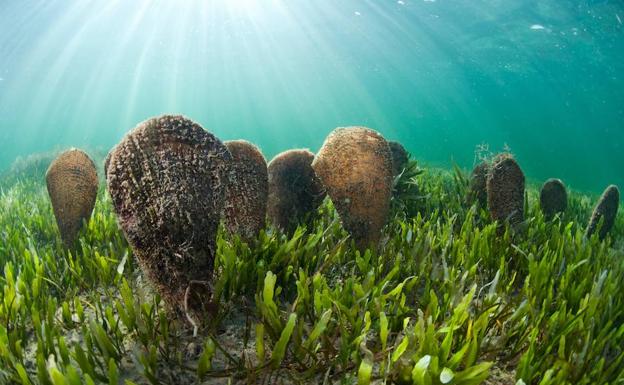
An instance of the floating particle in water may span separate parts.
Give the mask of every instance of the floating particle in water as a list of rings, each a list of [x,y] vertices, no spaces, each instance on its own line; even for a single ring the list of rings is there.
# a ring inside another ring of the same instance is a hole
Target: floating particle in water
[[[361,16],[361,13],[359,11],[355,11],[354,14],[354,15],[359,16]]]
[[[424,0],[422,1],[432,3],[437,1],[435,0]]]
[[[622,21],[619,15],[617,14],[615,15],[617,20],[620,25],[622,25]]]
[[[540,191],[540,206],[545,217],[549,220],[559,213],[563,213],[567,208],[568,201],[566,188],[563,182],[559,179],[550,179],[545,182]]]
[[[343,226],[350,234],[359,250],[364,250],[378,242],[382,228],[385,224],[389,213],[393,179],[392,170],[392,154],[386,140],[376,131],[363,127],[336,128],[327,138],[314,160],[312,166],[324,185],[341,219]]]
[[[398,0],[397,3],[397,4],[401,5],[405,5],[405,2],[401,0]]]
[[[325,189],[311,166],[314,159],[314,154],[308,150],[302,149],[296,149],[283,152],[274,157],[268,164],[268,176],[269,192],[267,210],[270,221],[283,231],[290,234],[313,212],[320,206],[325,197]]]
[[[267,206],[268,186],[268,177],[266,160],[259,149],[251,143],[243,140],[227,141],[225,144],[233,158],[230,169],[230,180],[228,184],[224,212],[225,226],[231,234],[239,234],[242,239],[248,242],[257,236],[265,224]]]
[[[543,30],[547,29],[542,25],[538,24],[534,24],[530,26],[530,29],[533,30]]]
[[[197,124],[181,116],[165,115],[142,122],[125,136],[111,152],[107,168],[107,185],[119,223],[135,254],[143,271],[170,308],[180,315],[185,315],[190,322],[196,326],[204,316],[214,310],[211,301],[211,282],[216,251],[216,236],[224,204],[231,157],[226,147],[220,140]]]
[[[590,237],[595,233],[598,227],[602,220],[602,226],[598,234],[600,240],[604,240],[614,224],[619,206],[620,194],[618,187],[614,185],[610,185],[603,193],[595,207],[586,230],[586,237]]]
[[[525,183],[525,176],[518,164],[510,154],[500,154],[494,161],[488,175],[487,185],[488,201],[488,206],[492,219],[501,223],[506,222],[515,227],[524,221],[524,205]]]
[[[90,218],[96,201],[98,186],[98,179],[95,165],[89,156],[83,151],[76,149],[71,149],[60,154],[50,165],[46,174],[46,182],[54,213],[63,242],[69,247],[75,242],[83,222]]]

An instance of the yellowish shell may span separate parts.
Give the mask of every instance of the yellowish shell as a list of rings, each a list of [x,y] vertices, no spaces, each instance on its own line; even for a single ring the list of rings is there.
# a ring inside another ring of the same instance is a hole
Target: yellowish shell
[[[89,219],[94,208],[98,189],[98,180],[96,168],[93,162],[86,153],[77,149],[71,149],[59,155],[51,164],[46,174],[47,187],[62,240],[69,247],[75,242],[83,222]]]

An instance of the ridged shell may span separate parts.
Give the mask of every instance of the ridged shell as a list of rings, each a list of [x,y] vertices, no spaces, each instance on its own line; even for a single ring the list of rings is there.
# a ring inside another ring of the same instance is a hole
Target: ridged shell
[[[467,202],[470,206],[476,203],[482,208],[486,208],[488,196],[487,193],[487,182],[490,166],[488,162],[482,162],[475,166],[470,177],[469,189],[467,197]]]
[[[243,240],[249,241],[255,238],[264,227],[266,218],[268,191],[268,174],[266,161],[260,150],[255,145],[243,140],[224,142],[232,157],[232,161],[224,211],[225,225],[230,233],[239,234]]]
[[[83,222],[89,219],[93,211],[96,200],[98,188],[98,179],[95,164],[86,153],[77,149],[71,149],[61,154],[52,162],[47,171],[46,176],[47,187],[61,237],[66,246],[71,246],[75,242]]]
[[[559,179],[554,179],[554,178],[546,181],[543,185],[540,191],[540,207],[546,219],[551,219],[556,215],[564,212],[567,208],[568,202],[567,191],[563,182]]]
[[[296,149],[283,152],[274,157],[268,165],[269,192],[267,209],[269,218],[272,223],[283,231],[290,234],[314,211],[321,205],[325,196],[324,188],[314,171],[311,165],[315,155],[306,149]]]
[[[183,117],[166,115],[145,121],[129,132],[111,152],[107,168],[107,184],[119,223],[132,247],[145,274],[168,304],[174,309],[195,317],[203,315],[210,304],[210,282],[212,278],[216,248],[216,236],[224,203],[231,157],[225,146],[220,140],[197,124]]]
[[[488,202],[488,206],[492,219],[500,223],[507,222],[514,227],[524,221],[524,208],[525,178],[521,169],[515,160],[510,156],[504,155],[495,160],[490,170],[487,182]]]
[[[407,151],[402,144],[396,141],[389,141],[388,143],[392,156],[392,160],[393,176],[399,175],[403,170],[407,164],[409,160],[409,155]]]
[[[586,236],[590,237],[595,233],[602,218],[604,218],[602,226],[599,231],[599,239],[603,241],[614,225],[617,214],[619,208],[620,194],[618,187],[614,185],[611,185],[604,191],[593,212],[586,230]]]
[[[326,139],[312,165],[327,191],[342,221],[343,226],[351,235],[359,249],[363,250],[379,241],[381,228],[386,224],[389,212],[393,181],[392,154],[386,140],[377,132],[364,127],[336,128]]]

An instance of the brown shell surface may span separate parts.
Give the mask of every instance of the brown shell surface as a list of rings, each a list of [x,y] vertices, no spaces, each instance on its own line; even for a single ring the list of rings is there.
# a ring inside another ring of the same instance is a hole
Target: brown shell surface
[[[83,222],[89,219],[93,211],[96,200],[98,188],[98,179],[95,165],[88,155],[81,150],[71,149],[59,155],[50,165],[46,174],[46,182],[54,213],[63,242],[69,247],[75,242]]]
[[[385,225],[389,213],[393,179],[392,156],[388,143],[379,133],[364,127],[347,127],[336,129],[327,137],[312,166],[324,185],[342,221],[343,226],[351,235],[359,249],[363,250],[377,243],[380,237],[381,228]]]
[[[267,209],[268,187],[268,174],[266,161],[260,150],[253,144],[243,140],[224,142],[232,157],[230,173],[230,180],[228,185],[224,210],[225,225],[230,233],[240,235],[242,239],[249,241],[257,236],[260,231],[264,228]]]
[[[540,206],[542,211],[547,219],[551,219],[559,213],[563,213],[567,208],[568,202],[567,191],[563,182],[559,179],[552,178],[546,181],[543,185],[540,191]]]
[[[407,164],[409,160],[409,155],[407,151],[401,143],[396,141],[389,141],[388,143],[390,150],[392,154],[392,160],[393,176],[399,175],[403,170]]]
[[[307,149],[294,149],[280,153],[271,160],[268,166],[268,178],[269,190],[267,211],[270,221],[276,226],[286,233],[292,233],[296,228],[300,224],[321,205],[325,196],[324,188],[320,180],[316,175],[311,165],[315,155]]]
[[[104,177],[106,180],[108,173],[108,169],[110,162],[112,154],[112,151],[110,151],[105,158],[103,166],[104,173]]]
[[[490,164],[484,161],[475,166],[471,174],[468,194],[467,203],[471,205],[477,203],[479,207],[486,208],[487,206],[487,181],[490,168]]]
[[[611,185],[604,191],[593,212],[586,230],[586,236],[590,237],[597,231],[602,218],[602,226],[599,231],[598,235],[600,240],[604,240],[614,225],[617,214],[619,208],[620,194],[618,187],[614,185]]]
[[[517,225],[524,221],[524,208],[525,178],[523,173],[517,162],[509,156],[503,156],[496,160],[492,166],[489,173],[487,182],[488,206],[492,219],[501,223],[506,221],[513,226]]]
[[[197,124],[183,117],[166,115],[145,121],[127,134],[111,153],[107,169],[107,180],[108,188],[119,223],[132,247],[145,274],[167,303],[175,310],[186,310],[187,314],[203,313],[208,307],[209,287],[213,272],[217,232],[224,201],[229,171],[230,155],[225,146],[220,140]],[[187,292],[193,288],[205,288],[203,293]],[[202,297],[206,302],[196,301]]]

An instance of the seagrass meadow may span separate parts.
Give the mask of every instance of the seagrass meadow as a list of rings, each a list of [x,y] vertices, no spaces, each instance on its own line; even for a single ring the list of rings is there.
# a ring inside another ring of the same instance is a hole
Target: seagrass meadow
[[[248,244],[221,228],[217,238],[213,292],[219,306],[213,317],[194,334],[187,324],[170,316],[162,302],[143,278],[132,253],[117,224],[110,199],[101,182],[94,213],[81,231],[76,246],[67,249],[59,235],[38,161],[23,166],[18,174],[6,174],[0,183],[0,267],[0,383],[60,385],[91,384],[530,384],[624,384],[624,218],[621,211],[611,232],[602,242],[596,234],[586,239],[584,231],[597,198],[570,191],[567,211],[548,222],[539,209],[539,189],[529,183],[525,204],[526,220],[514,231],[507,227],[501,232],[485,210],[464,204],[469,184],[468,171],[418,168],[413,160],[395,180],[390,220],[384,228],[378,250],[359,252],[343,229],[331,203],[327,198],[311,223],[287,236],[270,225]]]

